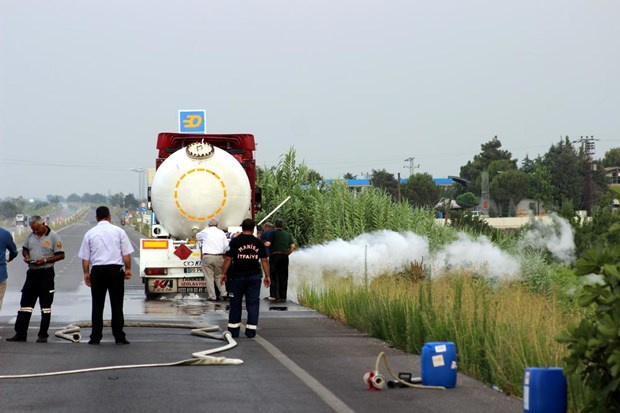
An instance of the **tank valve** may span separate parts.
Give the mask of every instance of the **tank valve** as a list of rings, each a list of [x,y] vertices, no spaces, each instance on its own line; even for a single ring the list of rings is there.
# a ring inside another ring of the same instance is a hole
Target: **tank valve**
[[[186,149],[187,156],[193,159],[205,159],[213,155],[214,149],[212,145],[206,142],[202,141],[203,142],[194,142],[188,145]]]

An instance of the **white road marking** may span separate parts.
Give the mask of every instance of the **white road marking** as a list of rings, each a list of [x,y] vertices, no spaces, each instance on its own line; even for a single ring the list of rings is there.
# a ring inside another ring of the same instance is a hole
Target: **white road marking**
[[[352,413],[355,411],[349,407],[334,394],[298,365],[284,354],[279,349],[269,342],[261,337],[257,336],[253,339],[264,348],[282,364],[312,390],[328,405],[337,412],[343,412]]]

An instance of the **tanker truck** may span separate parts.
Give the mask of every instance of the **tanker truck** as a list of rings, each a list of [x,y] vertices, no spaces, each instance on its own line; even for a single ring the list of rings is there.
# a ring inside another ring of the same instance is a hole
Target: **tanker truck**
[[[196,241],[196,234],[207,226],[210,218],[218,218],[218,227],[230,234],[238,230],[243,220],[249,217],[254,218],[256,211],[260,209],[260,190],[256,188],[256,168],[254,156],[255,145],[254,136],[249,134],[189,134],[164,132],[158,135],[156,169],[148,195],[149,207],[152,211],[151,238],[140,240],[140,271],[147,299],[163,294],[206,293],[206,284],[201,270],[200,247]]]

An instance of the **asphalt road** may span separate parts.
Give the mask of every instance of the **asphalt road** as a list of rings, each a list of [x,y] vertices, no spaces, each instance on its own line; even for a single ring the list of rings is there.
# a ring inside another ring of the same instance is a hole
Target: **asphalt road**
[[[53,336],[46,344],[35,343],[39,317],[33,316],[28,343],[13,343],[3,340],[13,334],[13,323],[19,304],[19,292],[25,276],[25,264],[15,261],[9,264],[9,283],[0,318],[0,411],[13,412],[49,411],[54,412],[197,412],[222,410],[276,412],[373,412],[382,411],[449,412],[523,412],[522,401],[502,394],[460,373],[456,388],[446,390],[392,389],[369,391],[362,379],[364,373],[373,370],[378,353],[385,352],[393,372],[411,372],[415,376],[421,376],[420,358],[391,348],[383,342],[291,302],[278,306],[262,302],[258,336],[252,340],[241,336],[233,348],[213,355],[244,361],[240,365],[141,367],[135,365],[171,363],[192,358],[193,353],[221,347],[226,342],[191,335],[188,328],[145,327],[151,323],[218,327],[221,334],[225,329],[227,318],[226,303],[210,303],[197,299],[145,301],[142,284],[137,274],[126,285],[125,314],[127,322],[137,326],[125,328],[131,345],[115,345],[109,328],[104,329],[104,338],[100,346],[87,345],[89,327],[82,327],[82,341],[76,344]],[[56,265],[56,295],[52,313],[53,332],[75,322],[90,321],[90,291],[83,285],[80,263],[77,253],[83,234],[94,224],[93,213],[89,213],[85,221],[61,230],[67,258]],[[129,368],[30,378],[15,378],[10,376],[106,367],[133,366]],[[137,251],[139,233],[126,229]],[[383,363],[380,372],[389,375]]]

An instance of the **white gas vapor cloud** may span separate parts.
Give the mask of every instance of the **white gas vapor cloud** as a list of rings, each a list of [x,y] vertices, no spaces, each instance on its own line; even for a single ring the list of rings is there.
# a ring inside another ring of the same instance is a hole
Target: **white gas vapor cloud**
[[[340,239],[296,251],[291,255],[289,284],[292,298],[299,283],[304,282],[319,288],[323,284],[325,275],[350,276],[357,282],[363,282],[366,276],[370,279],[379,275],[401,271],[412,262],[421,262],[430,267],[431,276],[440,276],[448,270],[474,272],[485,277],[499,280],[518,279],[522,274],[519,258],[501,249],[484,236],[475,238],[460,232],[456,240],[431,253],[427,238],[412,232],[399,233],[385,230],[376,232],[363,234],[347,242]],[[550,221],[532,220],[532,226],[519,242],[517,250],[524,248],[545,249],[558,259],[569,264],[574,260],[574,249],[573,231],[569,222],[553,214]]]
[[[574,232],[572,227],[568,221],[553,213],[549,215],[551,222],[537,219],[530,214],[530,230],[526,232],[519,242],[519,248],[528,248],[549,251],[555,258],[564,263],[569,264],[575,261],[575,253]]]

